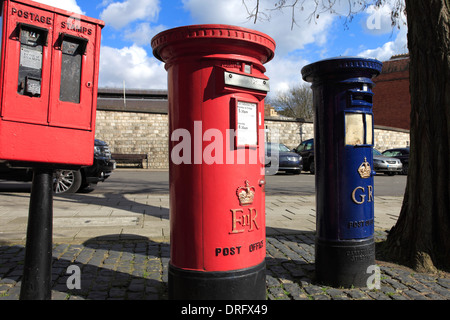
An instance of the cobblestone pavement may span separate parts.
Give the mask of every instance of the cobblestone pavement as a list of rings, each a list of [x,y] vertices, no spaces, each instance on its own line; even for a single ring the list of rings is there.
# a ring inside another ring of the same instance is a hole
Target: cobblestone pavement
[[[55,243],[53,247],[52,286],[52,300],[167,300],[167,274],[169,259],[169,243],[135,239],[127,241],[108,241],[100,237],[80,244]],[[346,289],[323,286],[314,283],[314,232],[303,232],[292,234],[268,236],[266,248],[267,298],[271,300],[450,300],[450,277],[448,273],[432,274],[417,273],[400,266],[378,261],[381,271],[381,285],[380,289],[356,288]],[[0,247],[0,300],[19,300],[20,283],[23,272],[24,245],[7,244]],[[81,289],[68,289],[71,273],[67,273],[68,268],[73,265],[80,267]],[[378,241],[386,237],[386,232],[376,231],[376,237]]]

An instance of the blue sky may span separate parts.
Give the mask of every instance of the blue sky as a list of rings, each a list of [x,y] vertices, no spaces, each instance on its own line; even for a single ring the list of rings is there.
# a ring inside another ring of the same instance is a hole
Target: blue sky
[[[241,0],[43,0],[35,0],[41,2],[103,20],[106,25],[102,32],[102,40],[99,87],[122,87],[146,89],[167,89],[167,76],[162,63],[154,58],[150,45],[151,38],[159,32],[172,28],[191,24],[218,23],[236,25],[261,31],[272,37],[277,43],[275,58],[266,64],[267,74],[271,80],[271,95],[303,82],[300,71],[304,65],[326,58],[345,55],[372,57],[383,61],[388,60],[392,55],[407,53],[406,26],[402,25],[399,29],[391,29],[389,3],[383,8],[377,9],[370,7],[364,12],[356,16],[351,23],[344,25],[347,0],[337,1],[335,8],[338,14],[322,13],[317,21],[308,22],[307,17],[311,11],[309,7],[314,1],[305,1],[304,10],[295,11],[297,24],[291,31],[291,11],[271,11],[271,19],[267,21],[260,21],[255,24],[247,19],[248,13]],[[267,14],[277,0],[261,0],[261,11]],[[246,0],[249,9],[256,0]]]

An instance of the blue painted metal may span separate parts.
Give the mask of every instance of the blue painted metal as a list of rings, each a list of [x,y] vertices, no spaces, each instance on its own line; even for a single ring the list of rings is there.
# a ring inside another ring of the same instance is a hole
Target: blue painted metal
[[[315,148],[316,210],[317,231],[316,238],[321,244],[328,243],[333,248],[342,244],[349,245],[346,255],[351,256],[352,241],[359,244],[368,239],[373,239],[374,227],[374,190],[373,177],[374,171],[370,170],[370,174],[362,176],[358,170],[361,166],[367,170],[367,164],[373,169],[373,158],[372,153],[374,134],[373,130],[372,93],[373,82],[371,78],[381,72],[382,63],[377,60],[357,57],[340,57],[320,61],[306,66],[302,70],[302,75],[304,80],[312,83],[315,117],[315,134],[314,138]],[[361,139],[350,143],[345,139],[351,137],[346,132],[350,123],[346,123],[353,117],[358,119]],[[368,254],[364,253],[364,257],[372,255],[372,249],[367,249]]]
[[[311,82],[314,91],[315,115],[316,184],[317,188],[318,218],[319,235],[324,238],[336,240],[345,239],[359,239],[372,236],[374,228],[373,181],[372,175],[368,178],[361,178],[358,169],[365,159],[373,169],[373,158],[372,153],[373,141],[363,141],[356,145],[345,145],[345,115],[350,113],[362,115],[363,119],[371,122],[369,136],[373,136],[372,88],[373,84],[371,77],[381,72],[382,63],[376,60],[356,57],[343,57],[324,60],[305,66],[302,70],[304,80]],[[352,199],[352,193],[357,187],[361,187],[355,191],[354,198],[361,204],[355,203]],[[366,118],[366,113],[371,116]]]

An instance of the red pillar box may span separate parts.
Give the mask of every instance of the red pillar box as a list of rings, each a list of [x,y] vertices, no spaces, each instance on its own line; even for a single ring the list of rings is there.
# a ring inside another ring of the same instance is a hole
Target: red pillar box
[[[2,41],[0,81],[1,85],[0,116],[0,159],[33,163],[46,163],[70,165],[91,165],[93,160],[97,90],[101,30],[104,25],[102,21],[38,3],[30,0],[4,0],[2,4]]]
[[[171,259],[169,267],[169,297],[173,299],[265,299],[265,255],[264,126],[264,99],[269,89],[269,80],[264,74],[264,64],[274,57],[275,41],[261,32],[228,25],[194,25],[167,30],[154,37],[151,42],[155,57],[163,61],[168,72],[169,102],[170,163]]]

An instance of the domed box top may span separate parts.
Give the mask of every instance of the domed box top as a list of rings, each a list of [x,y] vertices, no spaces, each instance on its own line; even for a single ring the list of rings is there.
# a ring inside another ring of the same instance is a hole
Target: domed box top
[[[303,67],[301,71],[303,79],[308,82],[313,82],[322,80],[326,77],[348,77],[349,75],[366,77],[370,78],[381,73],[382,63],[375,59],[359,57],[337,57],[335,58],[321,60]]]
[[[266,34],[254,30],[236,26],[217,24],[207,24],[205,25],[193,25],[175,28],[164,31],[156,35],[151,41],[154,56],[158,59],[167,63],[174,59],[190,56],[205,56],[217,54],[232,54],[249,56],[257,60],[263,64],[269,61],[273,58],[276,45],[274,40]]]

